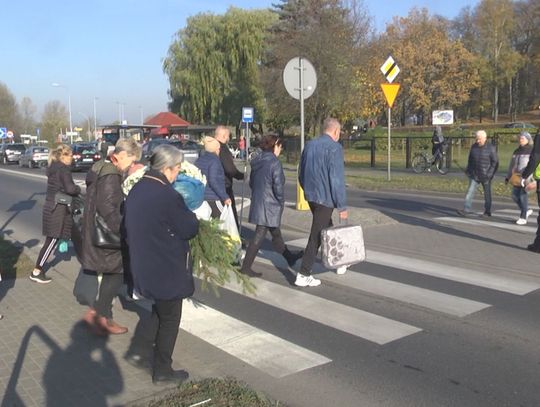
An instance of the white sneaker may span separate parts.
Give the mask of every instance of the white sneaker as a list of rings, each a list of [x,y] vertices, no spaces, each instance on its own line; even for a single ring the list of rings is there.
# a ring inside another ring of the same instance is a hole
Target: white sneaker
[[[336,269],[336,274],[341,275],[345,274],[347,270],[347,266],[343,266]]]
[[[521,218],[519,218],[516,222],[517,225],[526,225],[527,223],[527,219]]]
[[[527,219],[532,215],[533,211],[534,210],[531,209],[527,210],[526,215],[526,219]]]
[[[313,287],[318,286],[321,284],[321,280],[317,279],[310,275],[311,276],[305,276],[303,275],[304,274],[298,273],[295,281],[295,285],[301,287],[308,287],[306,286]]]

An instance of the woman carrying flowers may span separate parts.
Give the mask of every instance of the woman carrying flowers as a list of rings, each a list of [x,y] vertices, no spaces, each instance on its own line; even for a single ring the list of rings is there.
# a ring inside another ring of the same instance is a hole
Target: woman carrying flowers
[[[219,218],[221,214],[224,205],[231,205],[231,200],[225,190],[225,177],[223,167],[219,158],[220,144],[215,138],[206,136],[203,141],[205,153],[198,158],[195,164],[206,177],[207,181],[204,196],[205,201],[208,203],[212,211],[211,216],[214,219]]]

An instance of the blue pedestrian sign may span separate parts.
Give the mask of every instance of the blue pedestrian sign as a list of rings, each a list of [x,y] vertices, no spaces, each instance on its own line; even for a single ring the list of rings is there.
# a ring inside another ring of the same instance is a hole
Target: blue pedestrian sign
[[[0,139],[4,139],[7,138],[7,128],[1,127],[0,128]]]
[[[245,123],[253,123],[254,119],[254,108],[250,107],[243,107],[242,110],[242,122]]]

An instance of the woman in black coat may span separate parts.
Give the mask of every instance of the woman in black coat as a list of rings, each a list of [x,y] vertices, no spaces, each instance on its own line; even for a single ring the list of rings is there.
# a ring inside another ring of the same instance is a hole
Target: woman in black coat
[[[185,380],[189,375],[183,370],[175,372],[172,368],[172,356],[180,324],[183,299],[191,296],[194,291],[189,241],[198,234],[198,221],[194,213],[188,209],[182,197],[171,185],[178,175],[183,157],[182,152],[170,145],[161,145],[156,148],[150,160],[150,169],[132,189],[126,199],[124,220],[134,289],[144,297],[154,301],[152,308],[152,326],[157,327],[153,344],[154,354],[153,379],[154,383],[179,381]],[[128,360],[141,364],[144,356],[133,353],[127,355]]]
[[[73,220],[68,206],[63,204],[56,203],[55,196],[59,192],[73,196],[80,194],[80,187],[74,184],[70,168],[73,157],[71,148],[67,145],[61,144],[51,151],[49,155],[49,164],[47,170],[47,186],[45,204],[43,210],[43,220],[42,225],[43,235],[46,236],[45,242],[39,253],[34,270],[31,273],[29,278],[33,281],[39,283],[49,283],[52,279],[46,275],[45,265],[51,253],[53,253],[60,239],[70,240],[71,236],[73,224]]]
[[[250,242],[242,265],[241,272],[252,277],[261,276],[262,273],[254,272],[251,268],[255,258],[267,232],[271,233],[274,250],[284,256],[290,266],[294,265],[297,260],[303,256],[303,251],[293,253],[289,251],[283,240],[280,229],[281,218],[284,206],[284,189],[285,177],[281,163],[278,159],[282,149],[282,143],[276,135],[264,135],[259,146],[263,152],[251,161],[250,186],[252,190],[249,218],[249,222],[257,225],[254,237]]]
[[[100,274],[102,277],[97,298],[83,318],[97,334],[122,334],[127,332],[127,328],[119,325],[112,319],[112,301],[119,291],[124,281],[123,271],[122,252],[121,248],[108,249],[94,246],[95,217],[97,212],[112,232],[119,235],[122,221],[122,208],[124,200],[122,189],[122,182],[125,173],[136,160],[140,159],[141,153],[141,148],[135,140],[123,138],[117,142],[113,153],[108,157],[94,164],[86,178],[87,189],[83,223],[81,264],[85,273],[90,274]]]

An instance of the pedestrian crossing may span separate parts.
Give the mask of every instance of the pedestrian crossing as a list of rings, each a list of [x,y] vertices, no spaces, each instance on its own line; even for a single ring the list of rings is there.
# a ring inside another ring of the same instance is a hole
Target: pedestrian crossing
[[[534,214],[529,217],[527,225],[517,225],[515,222],[519,217],[520,212],[518,210],[508,209],[501,209],[493,212],[491,218],[481,218],[479,213],[477,218],[472,216],[466,218],[457,216],[451,216],[437,217],[433,219],[436,222],[443,224],[451,224],[472,225],[490,228],[488,227],[494,228],[529,234],[535,234],[537,229],[537,216]]]
[[[281,378],[332,362],[331,358],[323,352],[304,347],[282,338],[276,332],[268,333],[256,323],[248,323],[214,308],[193,301],[185,304],[181,325],[182,329],[243,362],[273,377]],[[253,280],[257,288],[255,295],[244,293],[239,283],[233,281],[226,284],[224,289],[239,296],[239,300],[248,304],[254,302],[269,307],[269,311],[261,316],[261,322],[276,309],[306,320],[319,324],[326,329],[339,331],[381,346],[419,334],[427,328],[420,323],[403,322],[341,303],[339,299],[329,299],[322,296],[326,285],[313,289],[302,289],[286,284],[273,282],[260,278]],[[385,298],[414,310],[418,307],[451,318],[467,318],[490,308],[492,304],[400,282],[361,273],[363,265],[359,265],[342,276],[325,269],[320,263],[316,263],[313,272],[325,282],[364,294]],[[388,267],[396,274],[407,272],[464,284],[510,295],[522,296],[540,289],[540,280],[533,277],[509,272],[472,270],[404,256],[367,249],[367,262]],[[261,250],[256,262],[287,270],[286,261],[274,252]],[[306,238],[286,242],[288,246],[305,248]]]

